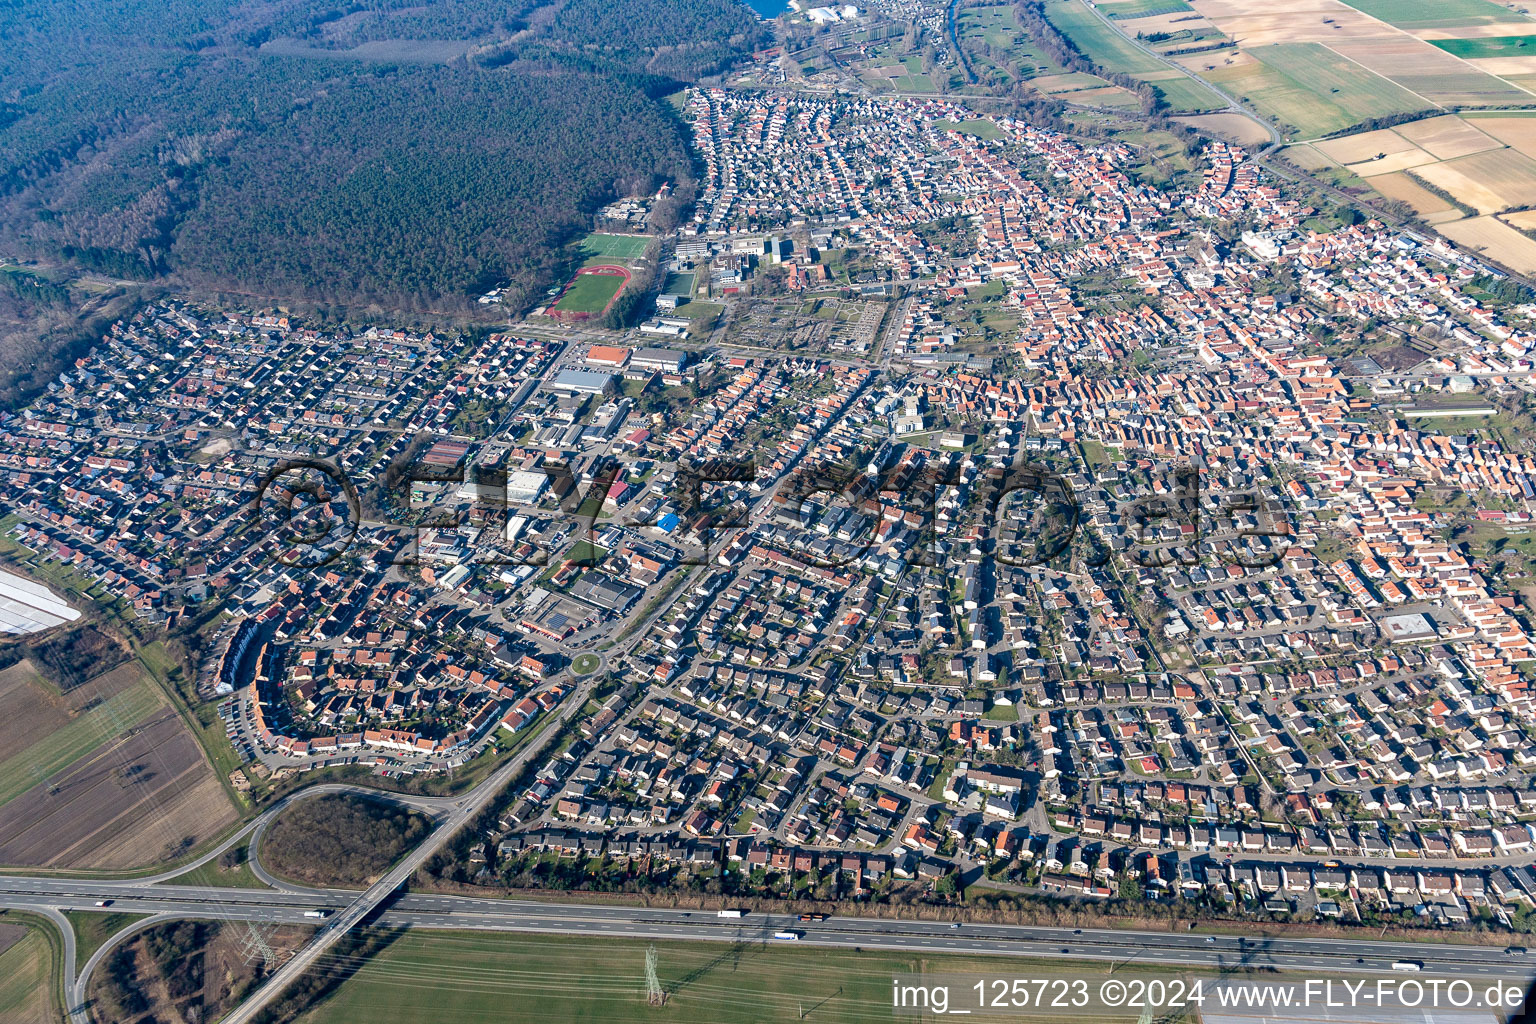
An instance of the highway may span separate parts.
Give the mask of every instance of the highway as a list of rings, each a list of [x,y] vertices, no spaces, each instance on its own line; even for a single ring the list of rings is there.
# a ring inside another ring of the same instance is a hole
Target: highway
[[[465,824],[492,802],[532,758],[542,754],[550,737],[558,734],[559,727],[545,734],[545,741],[531,744],[475,787],[470,793],[447,804],[436,826],[427,838],[373,885],[325,923],[311,941],[263,982],[237,1009],[223,1019],[226,1024],[246,1024],[330,949],[348,930],[357,925],[398,889]],[[558,718],[561,727],[586,701],[591,684],[583,684],[566,700]]]
[[[377,921],[387,927],[480,930],[677,941],[764,942],[780,929],[801,932],[801,943],[831,948],[1021,957],[1120,964],[1142,958],[1204,970],[1371,973],[1391,971],[1394,960],[1422,960],[1426,973],[1474,979],[1497,978],[1527,983],[1536,975],[1536,956],[1510,956],[1503,947],[1302,938],[1256,938],[1180,933],[1060,928],[837,917],[821,922],[802,922],[790,915],[750,913],[741,919],[721,919],[713,911],[642,908],[618,905],[571,904],[405,893],[384,908]],[[155,915],[94,952],[71,987],[73,1007],[81,1008],[91,974],[121,938],[153,923],[183,918],[299,924],[316,922],[304,913],[322,908],[334,915],[323,924],[320,936],[342,934],[337,924],[364,902],[354,890],[287,892],[77,880],[0,878],[0,906],[46,913],[66,909],[94,909],[98,900],[110,899],[112,911]],[[304,951],[327,949],[330,944],[314,941]],[[317,952],[303,961],[307,966],[321,955]],[[286,964],[273,979],[288,975]]]

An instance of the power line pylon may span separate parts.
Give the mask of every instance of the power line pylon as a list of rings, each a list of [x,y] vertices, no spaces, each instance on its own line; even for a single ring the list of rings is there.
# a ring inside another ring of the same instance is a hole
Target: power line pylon
[[[648,946],[646,957],[646,980],[648,1004],[654,1007],[662,1006],[665,1001],[665,993],[659,981],[657,970],[658,954],[655,945]]]

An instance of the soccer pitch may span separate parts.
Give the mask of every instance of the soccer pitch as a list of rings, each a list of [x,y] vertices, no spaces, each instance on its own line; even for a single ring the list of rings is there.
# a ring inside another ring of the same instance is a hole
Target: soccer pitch
[[[644,253],[650,238],[643,236],[635,236],[595,233],[588,236],[582,243],[583,250],[592,256],[627,260],[640,258]]]

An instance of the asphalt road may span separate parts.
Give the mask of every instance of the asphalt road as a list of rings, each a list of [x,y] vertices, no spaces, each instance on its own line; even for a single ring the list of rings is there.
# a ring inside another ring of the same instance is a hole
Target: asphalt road
[[[825,922],[800,922],[795,916],[752,913],[741,919],[721,919],[712,912],[478,898],[408,893],[389,903],[378,922],[389,927],[482,930],[616,938],[762,943],[780,929],[801,932],[803,944],[836,948],[1040,958],[1072,961],[1174,964],[1213,971],[1227,969],[1360,973],[1390,972],[1396,959],[1422,960],[1426,973],[1469,978],[1500,978],[1527,984],[1536,974],[1536,956],[1511,956],[1502,947],[1299,938],[1252,938],[1201,934],[966,924],[835,917]],[[44,912],[61,909],[94,909],[97,900],[110,899],[112,911],[153,914],[156,921],[197,918],[275,923],[317,923],[304,912],[322,908],[331,914],[321,934],[340,935],[335,922],[363,903],[355,890],[283,892],[77,880],[0,878],[0,906]],[[109,943],[91,957],[70,989],[74,1006],[81,1008],[91,973],[116,943]],[[313,941],[306,949],[326,948]]]

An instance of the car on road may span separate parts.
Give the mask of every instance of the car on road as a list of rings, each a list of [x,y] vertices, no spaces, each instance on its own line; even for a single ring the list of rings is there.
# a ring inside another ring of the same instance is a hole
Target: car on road
[[[952,929],[958,929],[962,926],[960,922],[952,922],[949,927]]]
[[[1214,936],[1208,936],[1204,939],[1206,943],[1214,943],[1216,940]]]

